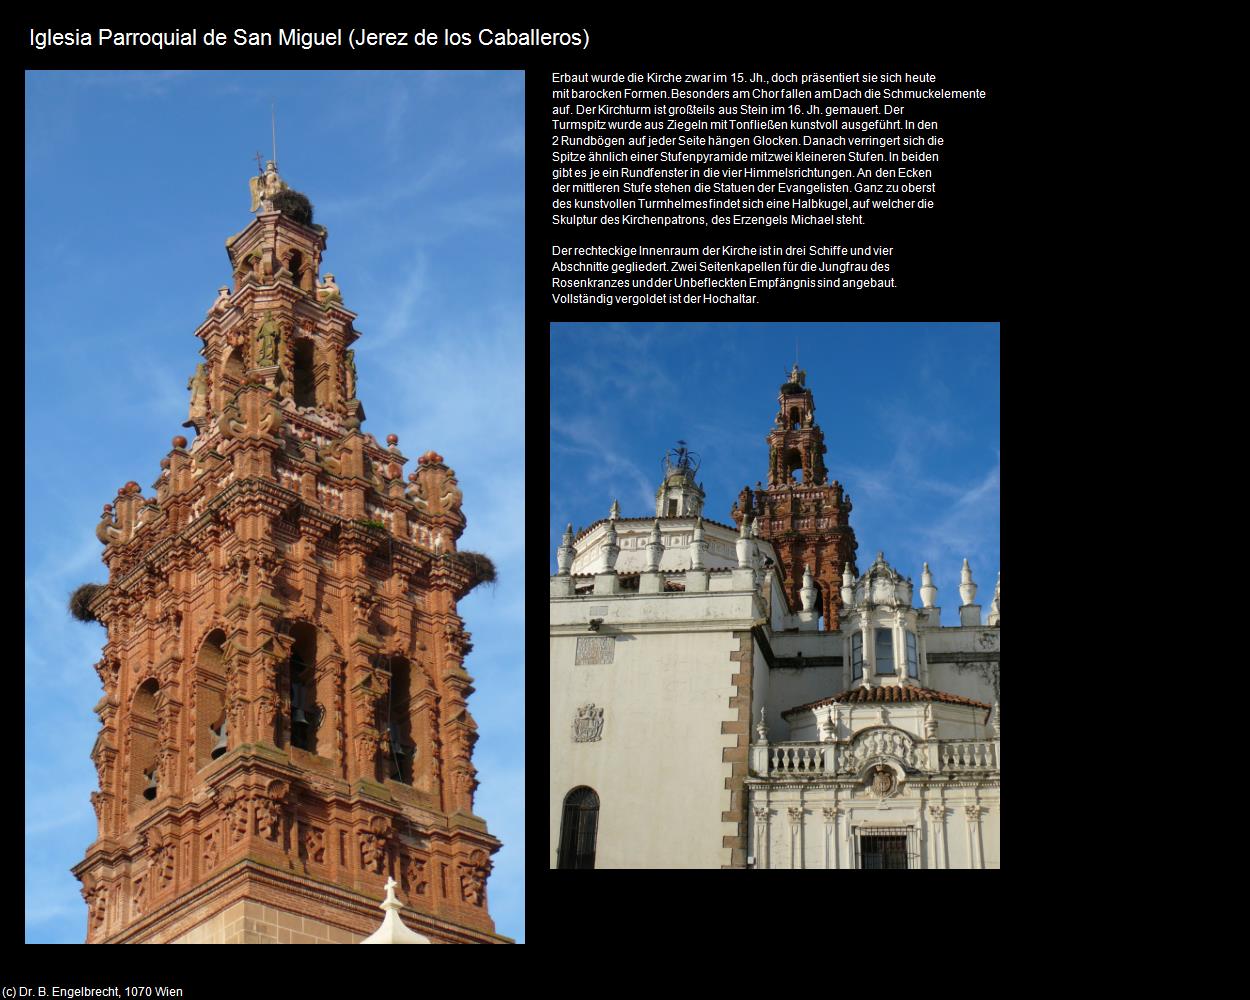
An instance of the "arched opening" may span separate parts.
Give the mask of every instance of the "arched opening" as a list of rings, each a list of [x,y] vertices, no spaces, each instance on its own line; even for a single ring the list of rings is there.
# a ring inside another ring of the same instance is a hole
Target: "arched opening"
[[[221,377],[216,380],[216,412],[220,412],[225,406],[227,400],[241,387],[245,373],[245,362],[241,347],[234,347],[227,353],[222,364]]]
[[[315,352],[313,343],[306,339],[298,339],[294,346],[294,369],[293,394],[296,405],[302,407],[315,406]]]
[[[160,791],[157,770],[158,728],[156,702],[159,686],[156,678],[149,678],[137,690],[132,701],[130,723],[131,731],[129,772],[129,806],[134,809],[155,799]]]
[[[558,865],[559,869],[594,868],[599,800],[593,789],[581,785],[569,792],[564,801],[561,829]]]
[[[795,448],[791,448],[786,451],[783,456],[783,466],[784,478],[788,480],[794,480],[798,477],[795,475],[802,472],[802,457],[799,451]]]
[[[300,283],[300,275],[303,265],[303,261],[302,254],[297,250],[292,250],[287,259],[287,268],[291,275],[291,280],[297,287]]]
[[[789,416],[790,430],[798,430],[800,427],[800,411],[798,407],[792,407]]]
[[[416,742],[414,730],[412,695],[412,668],[404,657],[392,657],[391,662],[391,681],[389,691],[388,731],[390,751],[386,765],[387,778],[409,784],[413,782]]]
[[[223,649],[226,638],[224,631],[216,629],[206,637],[196,658],[194,683],[196,687],[195,720],[195,764],[197,771],[224,754],[228,747],[228,731],[225,707],[225,663]]]
[[[317,702],[315,670],[317,658],[317,633],[315,627],[306,623],[298,623],[291,629],[294,643],[289,663],[289,720],[290,746],[317,753],[318,731],[323,720],[324,710]]]

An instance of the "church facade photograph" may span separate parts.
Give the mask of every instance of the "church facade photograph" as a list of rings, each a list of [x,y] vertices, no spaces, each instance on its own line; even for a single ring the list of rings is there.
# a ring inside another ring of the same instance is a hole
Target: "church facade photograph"
[[[998,334],[997,325],[913,324],[559,325],[552,328],[552,573],[550,583],[550,868],[999,868],[999,783]]]
[[[521,74],[133,74],[30,74],[28,83],[28,303],[28,419],[59,455],[77,441],[78,468],[28,457],[27,646],[27,940],[99,943],[508,943],[522,938],[521,726],[509,710],[523,689],[519,552],[508,527],[518,512],[497,493],[522,483]],[[462,405],[466,381],[493,395],[489,418]],[[146,180],[119,172],[161,149],[162,174]],[[469,115],[494,129],[465,130]]]

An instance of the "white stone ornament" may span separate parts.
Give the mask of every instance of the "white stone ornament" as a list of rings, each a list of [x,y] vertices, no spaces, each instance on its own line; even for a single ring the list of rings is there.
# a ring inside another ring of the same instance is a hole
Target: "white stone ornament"
[[[562,542],[557,551],[558,575],[568,575],[574,558],[576,554],[573,544],[573,533],[571,523],[569,523],[563,535]]]
[[[659,521],[656,517],[650,533],[647,544],[647,558],[646,571],[650,573],[658,572],[663,550]]]
[[[703,555],[709,545],[704,539],[703,521],[701,515],[697,520],[689,547],[691,562],[691,569],[696,570],[704,569]]]
[[[962,601],[964,606],[971,605],[977,592],[977,586],[973,581],[968,559],[965,557],[961,571],[961,583],[959,589]]]
[[[573,734],[574,742],[595,742],[601,740],[604,720],[604,709],[591,703],[579,708],[576,713],[573,726]]]
[[[765,720],[765,707],[761,705],[760,716],[760,721],[755,725],[759,743],[767,743],[768,732]]]
[[[806,612],[810,612],[814,610],[816,591],[810,569],[807,565],[805,565],[803,580],[801,591],[802,610]]]
[[[404,924],[398,915],[402,905],[395,896],[394,890],[397,884],[392,876],[386,882],[386,898],[379,906],[386,912],[382,923],[378,930],[359,943],[364,944],[431,944],[430,939],[413,931]]]
[[[609,519],[613,521],[620,519],[620,510],[619,503],[615,498],[610,509]]]
[[[735,544],[738,565],[738,569],[748,569],[753,567],[755,545],[750,536],[746,517],[744,516],[740,527],[738,540]]]
[[[844,569],[842,578],[841,595],[843,606],[849,609],[854,606],[854,586],[855,582],[851,570],[849,561],[844,564]]]
[[[614,521],[609,520],[603,549],[604,557],[604,564],[603,573],[609,573],[614,572],[616,561],[620,551]]]
[[[987,624],[991,626],[997,626],[1000,624],[999,603],[1000,591],[1001,571],[996,579],[994,594],[987,619]]]
[[[926,561],[923,565],[922,582],[920,592],[923,608],[930,609],[935,606],[934,602],[938,591],[933,581],[932,575],[929,568],[929,564]]]

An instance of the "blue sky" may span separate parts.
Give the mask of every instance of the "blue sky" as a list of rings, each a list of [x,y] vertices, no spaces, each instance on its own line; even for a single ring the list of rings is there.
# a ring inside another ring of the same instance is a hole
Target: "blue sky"
[[[607,515],[613,498],[619,498],[623,516],[653,516],[662,455],[681,438],[702,458],[699,478],[707,493],[705,516],[726,523],[740,488],[767,479],[768,449],[765,440],[777,411],[777,394],[795,360],[796,344],[827,446],[826,467],[851,495],[860,571],[866,570],[878,550],[919,588],[923,561],[933,572],[944,624],[958,624],[959,570],[967,556],[980,589],[976,599],[988,609],[999,567],[999,333],[997,324],[557,324],[552,327],[550,566],[555,572],[555,548],[568,521],[577,529]]]
[[[457,472],[469,525],[459,545],[490,554],[500,571],[497,587],[481,587],[459,606],[476,645],[465,666],[477,681],[469,706],[479,724],[477,810],[504,844],[489,884],[490,906],[499,932],[524,941],[522,562],[523,542],[523,77],[522,73],[271,73],[227,72],[30,73],[26,78],[26,482],[26,941],[82,942],[87,913],[70,870],[96,835],[89,793],[98,786],[89,754],[99,725],[92,708],[103,693],[91,665],[100,657],[105,630],[68,618],[66,597],[77,583],[107,579],[94,531],[102,506],[130,478],[149,488],[187,413],[187,381],[199,359],[195,330],[230,271],[223,241],[249,223],[247,180],[256,170],[255,151],[270,156],[270,100],[277,101],[279,168],[286,181],[309,196],[330,236],[322,270],[334,272],[347,307],[358,313],[356,355],[367,433],[396,433],[413,470],[417,455],[434,448]]]

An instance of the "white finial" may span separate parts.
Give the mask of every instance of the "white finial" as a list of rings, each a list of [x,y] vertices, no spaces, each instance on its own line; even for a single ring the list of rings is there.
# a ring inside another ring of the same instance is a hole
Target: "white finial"
[[[740,526],[739,537],[735,545],[739,569],[749,569],[753,567],[757,548],[756,544],[750,533],[750,530],[745,513]]]
[[[765,720],[765,708],[762,704],[760,712],[760,719],[755,728],[758,736],[758,742],[763,743],[767,743],[767,736],[768,732]]]
[[[987,619],[987,625],[992,626],[997,626],[1000,624],[999,603],[1000,591],[1001,571],[997,578],[992,602],[989,611]]]
[[[385,886],[387,898],[379,905],[385,912],[385,916],[379,929],[359,943],[364,944],[431,944],[430,939],[413,931],[404,924],[398,915],[402,905],[396,897],[394,891],[398,883],[391,876]]]
[[[844,563],[844,569],[842,578],[841,595],[842,603],[845,608],[850,609],[854,604],[854,579],[849,561]]]
[[[922,584],[920,592],[923,607],[927,609],[934,607],[934,602],[937,593],[937,589],[934,585],[932,575],[929,568],[929,563],[923,563]]]
[[[803,611],[810,612],[814,610],[816,591],[810,569],[805,563],[802,587],[800,593]]]
[[[827,714],[825,719],[820,726],[822,742],[833,742],[835,738],[835,722],[834,724],[832,709],[827,709]]]
[[[977,586],[973,581],[968,559],[964,558],[961,573],[960,595],[964,606],[972,604],[977,591]]]
[[[662,541],[658,516],[654,522],[647,543],[647,560],[646,571],[650,573],[658,572],[662,554]]]
[[[604,567],[603,572],[608,573],[614,572],[615,563],[619,552],[619,548],[615,526],[615,521],[609,519],[604,548]]]
[[[704,539],[703,521],[700,515],[697,520],[692,536],[689,548],[691,560],[691,569],[700,570],[704,569],[703,560],[703,552],[708,547]]]
[[[573,544],[573,535],[571,522],[569,523],[563,535],[562,542],[557,551],[558,569],[558,575],[569,575],[571,565],[576,553]]]
[[[620,511],[619,502],[615,499],[614,499],[610,509],[609,519],[614,521],[620,519]]]

